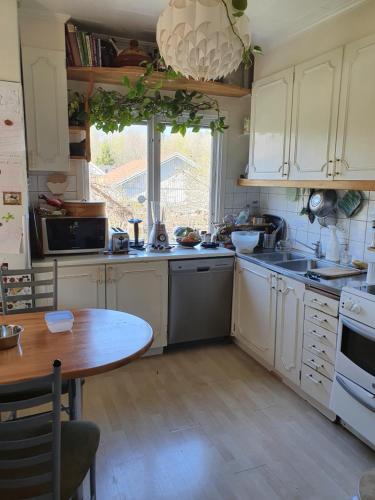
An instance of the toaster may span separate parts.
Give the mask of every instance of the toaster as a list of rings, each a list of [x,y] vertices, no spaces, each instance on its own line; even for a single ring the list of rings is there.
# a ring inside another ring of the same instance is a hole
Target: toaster
[[[124,230],[118,227],[110,227],[109,244],[109,251],[113,253],[127,253],[129,250],[129,234]]]

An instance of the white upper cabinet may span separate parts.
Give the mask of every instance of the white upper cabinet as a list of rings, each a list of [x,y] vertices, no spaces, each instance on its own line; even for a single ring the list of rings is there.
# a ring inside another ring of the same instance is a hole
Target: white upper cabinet
[[[300,180],[331,179],[334,172],[335,150],[342,64],[343,49],[339,48],[328,53],[296,66],[293,93],[293,106],[292,119],[289,180]]]
[[[107,308],[119,311],[123,311],[141,317],[151,325],[154,333],[154,341],[151,348],[160,348],[167,345],[168,296],[168,266],[167,261],[160,261],[158,262],[128,263],[106,266],[107,282]]]
[[[288,171],[292,102],[293,78],[293,68],[288,69],[256,82],[253,86],[252,93],[251,116],[250,148],[249,163],[249,177],[256,179],[282,179],[288,175]]]
[[[276,342],[275,365],[276,370],[284,377],[288,379],[296,385],[300,384],[300,376],[303,338],[304,306],[303,300],[305,287],[304,284],[287,277],[278,276],[277,318],[276,327]]]
[[[375,180],[375,34],[350,44],[345,47],[342,79],[337,140],[335,176],[337,180],[345,179],[362,180]]]
[[[28,160],[29,171],[67,171],[69,167],[69,138],[68,119],[67,82],[65,62],[65,51],[40,48],[29,46],[22,46],[22,60],[27,138]]]
[[[276,300],[276,274],[260,266],[251,263],[242,259],[237,259],[236,266],[234,307],[233,312],[234,316],[233,325],[234,335],[238,340],[243,342],[259,361],[264,362],[268,368],[274,366],[275,340]]]

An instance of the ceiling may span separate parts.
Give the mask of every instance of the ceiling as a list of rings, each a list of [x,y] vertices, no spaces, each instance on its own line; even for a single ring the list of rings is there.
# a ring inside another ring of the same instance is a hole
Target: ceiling
[[[120,36],[137,38],[141,40],[153,40],[157,18],[168,3],[168,0],[20,0],[21,8],[44,10],[70,15],[74,19],[90,26],[90,28],[98,32],[106,32]],[[249,5],[247,12],[251,20],[253,42],[260,45],[264,48],[274,46],[287,38],[347,9],[366,0],[248,0]]]

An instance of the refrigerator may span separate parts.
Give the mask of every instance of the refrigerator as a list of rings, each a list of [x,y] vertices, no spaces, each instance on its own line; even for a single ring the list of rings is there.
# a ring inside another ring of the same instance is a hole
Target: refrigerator
[[[0,264],[11,269],[20,269],[30,266],[30,257],[28,231],[28,189],[26,165],[26,153],[22,87],[20,83],[0,81]]]

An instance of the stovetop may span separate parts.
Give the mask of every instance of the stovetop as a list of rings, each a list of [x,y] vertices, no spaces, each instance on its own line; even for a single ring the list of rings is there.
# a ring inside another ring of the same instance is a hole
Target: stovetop
[[[375,284],[368,284],[364,283],[357,286],[353,286],[349,288],[354,288],[354,289],[364,293],[366,293],[370,295],[375,295]]]

